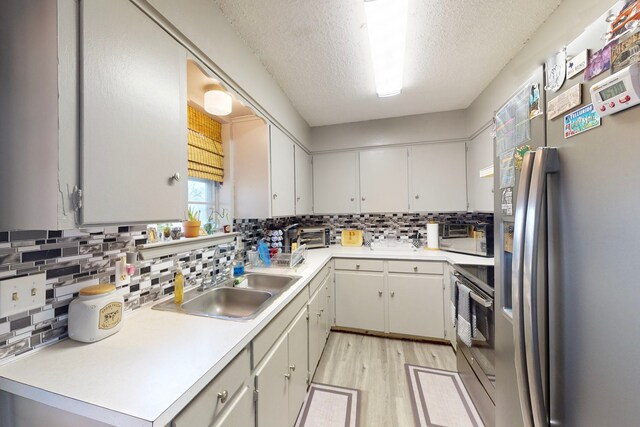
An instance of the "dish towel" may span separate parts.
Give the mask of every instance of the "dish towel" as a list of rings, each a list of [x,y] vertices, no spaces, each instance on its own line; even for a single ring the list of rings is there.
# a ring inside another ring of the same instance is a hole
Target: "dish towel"
[[[457,322],[457,314],[458,316],[457,310],[458,296],[457,281],[454,274],[450,274],[450,309],[451,323],[455,329]]]
[[[471,290],[460,282],[457,283],[458,292],[458,296],[457,334],[465,345],[471,348],[472,342],[472,318],[470,298],[470,294]]]

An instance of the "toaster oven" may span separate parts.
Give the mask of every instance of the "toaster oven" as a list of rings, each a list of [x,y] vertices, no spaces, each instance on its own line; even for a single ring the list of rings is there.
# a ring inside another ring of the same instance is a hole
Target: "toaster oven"
[[[330,243],[330,229],[327,227],[317,227],[313,228],[303,228],[299,229],[298,238],[298,245],[307,245],[307,248],[320,248],[329,247]]]

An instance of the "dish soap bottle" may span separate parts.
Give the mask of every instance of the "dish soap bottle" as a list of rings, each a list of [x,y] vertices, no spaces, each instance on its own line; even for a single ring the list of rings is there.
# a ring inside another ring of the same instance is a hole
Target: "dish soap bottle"
[[[178,262],[174,282],[174,304],[182,304],[184,297],[184,277],[182,271],[182,264]]]

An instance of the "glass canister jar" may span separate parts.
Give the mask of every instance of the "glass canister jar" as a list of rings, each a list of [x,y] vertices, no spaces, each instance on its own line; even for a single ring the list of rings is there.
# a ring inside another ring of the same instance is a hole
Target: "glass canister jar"
[[[70,302],[68,317],[68,329],[69,337],[77,341],[86,342],[94,342],[105,338],[119,331],[123,325],[124,297],[117,293],[115,285],[111,284],[100,284],[82,288],[79,292],[79,297]]]

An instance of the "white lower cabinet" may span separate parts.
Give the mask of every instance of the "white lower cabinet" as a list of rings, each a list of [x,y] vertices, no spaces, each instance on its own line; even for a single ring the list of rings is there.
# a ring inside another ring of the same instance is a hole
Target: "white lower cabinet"
[[[215,422],[214,427],[240,427],[238,426],[249,427],[255,425],[255,415],[253,409],[253,394],[251,388],[245,385],[230,405],[228,410]]]
[[[276,343],[270,352],[265,358],[255,374],[255,387],[258,394],[258,399],[256,409],[256,424],[260,427],[280,427],[288,425],[288,382],[288,347],[287,336],[285,335]]]
[[[336,326],[384,332],[385,328],[384,315],[384,273],[345,271],[337,270],[335,274],[336,308]]]
[[[443,296],[445,331],[445,335],[450,342],[454,349],[457,349],[456,332],[456,325],[452,322],[451,303],[451,287],[456,285],[452,278],[454,270],[449,264],[446,264],[444,272],[444,287]]]
[[[391,261],[376,260],[338,259],[335,263],[335,311],[336,326],[341,327],[396,334],[409,335],[438,339],[445,339],[443,281],[443,263],[431,261]]]
[[[289,363],[288,367],[289,371],[288,410],[289,414],[288,419],[288,426],[294,425],[305,398],[307,388],[308,370],[308,364],[307,345],[308,341],[307,320],[307,311],[303,310],[294,321],[288,332],[288,351]]]
[[[443,291],[443,276],[430,276],[414,274],[389,274],[388,276],[389,300],[389,332],[394,333],[421,336],[444,339]]]
[[[328,311],[327,288],[326,288],[328,277],[325,280],[310,299],[309,304],[309,368],[310,376],[313,377],[326,342],[327,334]]]
[[[234,415],[228,415],[234,419],[253,419],[253,409],[251,405],[238,404],[237,399],[241,398],[242,389],[247,388],[245,382],[250,376],[250,352],[248,346],[216,376],[189,404],[172,422],[172,427],[188,427],[209,426],[218,421],[218,417],[233,410]],[[236,424],[249,426],[250,424]],[[226,426],[232,424],[221,424]]]
[[[303,403],[307,386],[307,329],[306,309],[301,311],[287,330],[279,339],[262,361],[255,373],[255,388],[257,392],[256,423],[258,427],[275,427],[292,426],[295,422],[299,411]]]

